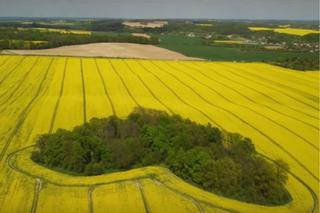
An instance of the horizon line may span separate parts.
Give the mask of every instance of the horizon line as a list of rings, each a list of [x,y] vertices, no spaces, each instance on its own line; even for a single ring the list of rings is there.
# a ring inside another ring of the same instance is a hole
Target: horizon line
[[[43,16],[0,16],[0,19],[106,19],[127,20],[232,20],[253,21],[302,21],[315,22],[319,22],[319,19],[290,19],[270,18],[250,18],[252,19],[244,18],[189,18],[161,18],[157,17],[149,18],[141,18],[135,17],[137,18],[111,17],[83,17],[79,16],[79,17],[74,16],[74,17],[53,16],[47,16],[49,17]]]

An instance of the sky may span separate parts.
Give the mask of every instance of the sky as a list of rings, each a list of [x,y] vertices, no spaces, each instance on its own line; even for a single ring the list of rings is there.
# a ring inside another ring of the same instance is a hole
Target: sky
[[[152,18],[193,18],[216,19],[278,19],[301,20],[319,20],[319,0],[0,0],[0,17],[82,17],[105,18],[139,18],[143,19]]]

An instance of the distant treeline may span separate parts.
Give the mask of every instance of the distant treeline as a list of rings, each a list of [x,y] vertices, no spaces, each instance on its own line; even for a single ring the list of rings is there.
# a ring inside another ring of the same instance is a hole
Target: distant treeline
[[[77,21],[71,24],[50,24],[50,22],[46,23],[47,22],[33,22],[29,24],[27,24],[20,22],[15,21],[13,22],[0,22],[0,27],[4,28],[8,28],[12,27],[16,28],[20,27],[27,28],[58,28],[72,30],[83,30],[101,32],[116,32],[120,33],[127,32],[131,33],[132,32],[155,32],[153,33],[167,32],[167,28],[166,27],[158,28],[132,28],[124,26],[122,23],[125,20],[94,20],[90,21],[85,21],[81,22]]]
[[[95,175],[153,165],[166,166],[179,177],[206,190],[243,201],[267,205],[277,205],[289,202],[291,198],[285,187],[288,176],[288,164],[278,159],[276,164],[268,162],[257,153],[251,140],[238,134],[225,132],[213,127],[209,124],[205,126],[182,118],[176,114],[171,116],[164,112],[148,109],[138,108],[124,120],[114,116],[103,119],[92,119],[89,123],[76,127],[71,131],[60,129],[55,133],[42,135],[37,140],[36,150],[32,154],[32,160],[44,166],[64,172],[86,175]]]
[[[61,22],[54,22],[54,20],[46,19],[41,19],[37,20],[29,20],[28,23],[21,20],[13,20],[2,22],[0,20],[0,27],[15,27],[38,28],[59,28],[73,30],[79,30],[111,32],[137,32],[160,33],[176,33],[183,32],[206,33],[213,33],[217,35],[239,35],[245,37],[250,37],[251,35],[259,33],[272,35],[277,34],[276,36],[283,36],[271,31],[252,32],[247,27],[277,27],[281,24],[290,24],[290,26],[300,28],[307,28],[318,29],[318,24],[315,22],[288,22],[266,21],[244,21],[236,20],[232,21],[214,20],[173,20],[175,19],[167,20],[170,23],[160,28],[135,28],[127,27],[122,24],[125,20],[119,19],[100,19],[80,20],[76,19],[73,21],[69,19]],[[209,24],[206,26],[201,26],[201,24]],[[288,36],[292,38],[292,35],[283,35]],[[144,20],[136,20],[140,22]],[[288,38],[284,39],[288,41]]]
[[[0,49],[39,49],[52,48],[67,45],[83,44],[87,43],[104,42],[116,42],[127,43],[150,44],[159,44],[158,38],[154,37],[154,36],[149,39],[148,38],[133,36],[129,34],[110,35],[104,34],[97,34],[93,33],[90,35],[83,34],[83,35],[78,34],[53,32],[41,32],[38,30],[31,30],[33,29],[25,30],[18,30],[15,28],[5,29],[0,29]],[[36,41],[34,42],[26,42],[24,41]],[[40,40],[42,42],[36,42]]]

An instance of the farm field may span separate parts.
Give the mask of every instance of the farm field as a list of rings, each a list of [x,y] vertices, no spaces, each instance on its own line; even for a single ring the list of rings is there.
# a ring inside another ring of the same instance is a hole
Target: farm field
[[[0,148],[0,212],[101,212],[108,210],[112,212],[177,212],[306,212],[319,212],[319,72],[300,72],[261,63],[242,63],[220,62],[147,60],[34,56],[15,56],[1,55],[0,60]],[[148,167],[91,177],[73,176],[53,171],[34,163],[29,157],[37,135],[54,131],[60,128],[70,129],[95,117],[99,118],[114,115],[124,118],[137,106],[158,109],[177,114],[203,124],[210,122],[215,126],[233,132],[237,132],[252,139],[258,151],[271,160],[281,158],[290,165],[290,176],[286,187],[294,199],[286,205],[270,207],[240,202],[222,197],[202,190],[183,181],[162,167]]]
[[[178,35],[163,35],[159,36],[161,43],[157,46],[171,50],[176,52],[181,53],[186,56],[193,57],[201,58],[209,60],[218,61],[224,61],[255,62],[264,61],[269,62],[276,61],[279,59],[291,58],[295,57],[307,59],[314,59],[318,58],[318,54],[307,52],[292,51],[262,50],[247,50],[240,48],[236,48],[221,46],[222,43],[226,44],[226,42],[230,44],[230,42],[234,44],[235,40],[221,40],[217,42],[212,41],[211,44],[213,45],[204,45],[200,37],[195,37],[194,38]],[[216,44],[220,45],[220,46],[214,45]]]
[[[62,47],[46,49],[30,50],[3,50],[2,52],[3,54],[24,55],[34,55],[57,56],[68,56],[91,57],[103,57],[126,58],[153,59],[174,60],[203,60],[199,58],[188,57],[180,53],[168,50],[167,49],[151,45],[140,44],[126,43],[115,43],[95,43],[76,45],[62,46]]]
[[[310,34],[315,33],[319,34],[320,32],[319,30],[304,29],[296,28],[287,28],[289,27],[283,28],[277,28],[259,27],[249,27],[250,30],[255,31],[272,30],[275,32],[280,33],[295,35],[302,36]]]
[[[242,44],[245,42],[242,40],[214,40],[214,43],[231,44]]]
[[[47,28],[24,28],[20,27],[20,28],[17,29],[20,30],[25,30],[29,29],[36,30],[42,32],[51,32],[65,34],[71,34],[86,35],[90,35],[91,33],[90,31],[78,30],[71,30],[63,29]]]

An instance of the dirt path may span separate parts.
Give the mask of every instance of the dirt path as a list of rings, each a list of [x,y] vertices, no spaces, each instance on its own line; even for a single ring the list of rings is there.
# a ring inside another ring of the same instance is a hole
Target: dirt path
[[[32,50],[6,50],[2,51],[2,54],[15,55],[37,55],[60,56],[71,56],[94,57],[104,57],[127,58],[150,59],[175,60],[201,60],[203,59],[188,57],[182,54],[162,48],[151,45],[147,45],[128,43],[93,43],[91,44],[64,46],[50,49]]]

